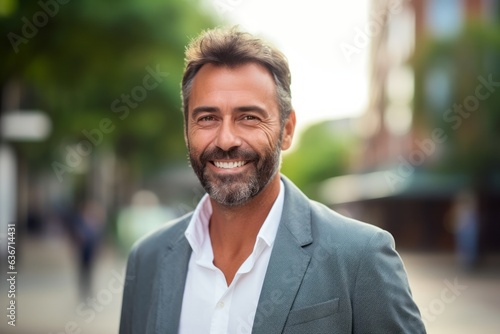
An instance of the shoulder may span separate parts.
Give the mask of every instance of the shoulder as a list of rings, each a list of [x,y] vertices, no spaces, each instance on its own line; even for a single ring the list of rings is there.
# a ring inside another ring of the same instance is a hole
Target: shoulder
[[[343,240],[351,244],[354,243],[360,243],[362,246],[376,236],[385,236],[392,240],[392,238],[388,232],[374,225],[356,220],[342,215],[320,203],[310,200],[311,216],[311,222],[312,228],[316,228],[320,235],[334,235],[338,242]]]
[[[365,249],[367,245],[371,245],[375,241],[379,240],[384,244],[393,247],[394,242],[392,237],[389,233],[374,225],[356,220],[342,215],[322,204],[310,199],[288,179],[282,176],[283,181],[286,189],[285,196],[284,212],[285,223],[295,236],[301,236],[303,240],[308,240],[316,244],[319,242],[329,248],[333,247],[338,250],[345,248],[351,253],[354,251]]]
[[[383,268],[388,272],[403,272],[402,267],[401,260],[396,250],[394,239],[390,233],[376,226],[346,217],[317,202],[310,201],[311,213],[311,230],[313,237],[313,248],[323,249],[333,256],[340,271],[346,270],[346,277],[357,277],[361,268],[365,271],[373,270],[377,272]],[[368,276],[376,275],[373,273]]]
[[[372,283],[375,283],[375,277],[383,276],[389,273],[403,275],[404,271],[401,260],[396,250],[394,239],[390,233],[376,226],[346,217],[319,203],[310,200],[311,214],[311,229],[313,240],[311,247],[312,255],[320,260],[328,258],[334,262],[324,262],[332,264],[341,275],[349,278],[353,281],[349,285],[352,289],[367,277],[373,277]],[[320,256],[325,253],[325,257]]]
[[[322,204],[313,201],[309,201],[311,210],[311,232],[314,240],[313,244],[322,249],[335,256],[339,265],[343,264],[353,270],[357,268],[362,261],[374,261],[384,254],[395,252],[395,244],[392,235],[388,232],[376,226],[347,217],[340,214]]]
[[[184,233],[190,221],[193,212],[187,214],[172,221],[166,223],[162,226],[152,231],[135,242],[131,249],[129,257],[138,258],[144,258],[151,259],[174,247],[178,243],[182,241],[184,237]]]

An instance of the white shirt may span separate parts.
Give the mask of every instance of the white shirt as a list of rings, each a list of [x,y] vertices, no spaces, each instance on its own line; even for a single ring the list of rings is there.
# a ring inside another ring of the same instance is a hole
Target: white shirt
[[[281,180],[279,194],[259,232],[252,252],[238,270],[229,287],[221,270],[214,266],[213,261],[214,257],[208,227],[210,218],[212,214],[212,207],[208,195],[205,195],[197,206],[186,231],[185,235],[192,248],[183,298],[179,329],[179,334],[236,334],[251,333],[253,323],[260,294],[283,209],[284,197],[284,186]]]

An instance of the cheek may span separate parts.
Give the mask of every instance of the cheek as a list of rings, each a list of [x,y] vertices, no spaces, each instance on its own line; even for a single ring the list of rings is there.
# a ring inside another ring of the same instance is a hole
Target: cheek
[[[274,153],[277,148],[278,144],[278,136],[266,136],[257,140],[255,138],[250,142],[250,148],[258,154],[260,158],[260,163]]]
[[[271,124],[273,125],[266,125],[261,128],[262,133],[265,138],[267,145],[271,147],[274,147],[277,143],[279,139],[280,133],[280,129],[279,124],[275,123]]]
[[[266,150],[267,151],[272,151],[276,149],[276,147],[279,143],[279,139],[280,135],[279,131],[272,131],[266,132],[265,146]]]
[[[188,147],[190,151],[202,152],[207,146],[209,146],[213,139],[208,131],[190,131],[187,136]]]

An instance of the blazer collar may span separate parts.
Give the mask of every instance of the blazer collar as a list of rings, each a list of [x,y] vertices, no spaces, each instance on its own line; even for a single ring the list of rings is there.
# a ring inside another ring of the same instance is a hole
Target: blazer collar
[[[309,200],[289,179],[282,175],[281,178],[285,186],[285,198],[283,212],[280,225],[287,229],[296,239],[298,244],[301,246],[305,246],[313,242],[311,230],[310,217],[310,207]]]
[[[165,250],[159,262],[159,267],[157,272],[159,277],[153,281],[155,285],[152,291],[158,292],[153,295],[152,305],[158,305],[158,308],[151,308],[153,314],[149,314],[154,320],[154,328],[148,328],[147,333],[158,333],[177,334],[179,325],[184,289],[189,261],[192,250],[184,234],[191,218],[191,213],[179,222],[182,227],[177,229],[177,234],[173,239],[172,243],[166,245]]]
[[[261,292],[254,320],[252,334],[282,333],[289,313],[312,256],[301,247],[311,244],[313,240],[311,231],[309,199],[290,181],[282,175],[282,179],[285,186],[285,201],[283,209],[283,213]]]

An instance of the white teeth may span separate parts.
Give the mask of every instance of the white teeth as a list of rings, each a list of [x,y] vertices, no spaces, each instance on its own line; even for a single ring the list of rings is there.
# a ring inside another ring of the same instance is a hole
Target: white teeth
[[[244,165],[245,163],[245,161],[227,162],[214,161],[214,165],[219,168],[224,168],[226,169],[240,167]]]

